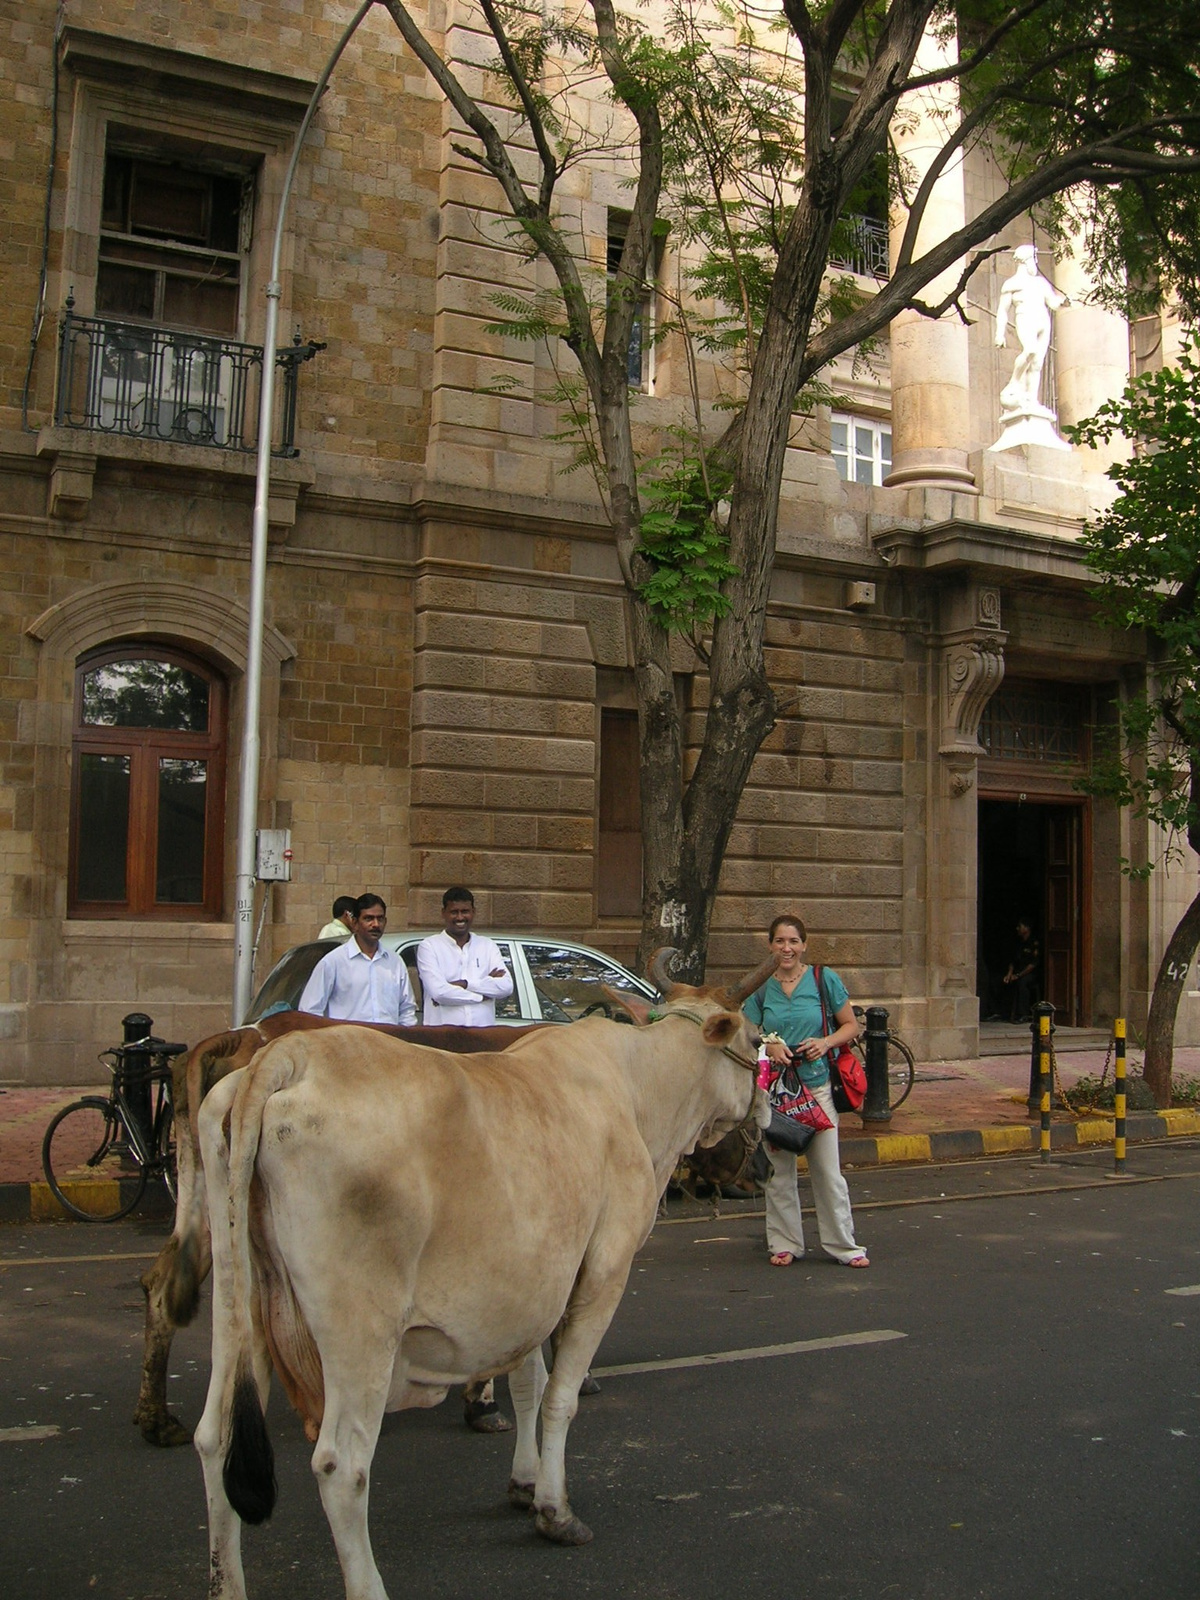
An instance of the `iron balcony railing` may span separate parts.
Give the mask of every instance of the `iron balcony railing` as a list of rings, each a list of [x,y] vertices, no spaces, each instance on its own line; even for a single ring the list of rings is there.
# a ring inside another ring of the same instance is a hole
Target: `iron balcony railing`
[[[889,276],[888,228],[886,224],[865,216],[851,215],[843,218],[835,231],[828,265],[860,275],[886,280]]]
[[[56,426],[120,436],[190,444],[228,451],[253,452],[257,447],[262,348],[211,336],[75,314],[69,303],[62,314],[55,419]],[[299,367],[325,345],[301,341],[298,333],[292,346],[277,352],[278,382],[271,454],[294,458]]]

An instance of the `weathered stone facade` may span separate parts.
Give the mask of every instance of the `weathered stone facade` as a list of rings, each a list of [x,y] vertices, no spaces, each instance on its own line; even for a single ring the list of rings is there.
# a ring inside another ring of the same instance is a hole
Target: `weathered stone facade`
[[[488,330],[496,289],[536,287],[489,183],[453,150],[453,121],[383,12],[368,18],[339,67],[301,159],[283,268],[284,323],[326,346],[301,372],[296,459],[276,462],[272,496],[260,823],[292,829],[293,880],[270,890],[257,972],[324,922],[335,893],[381,889],[397,926],[430,926],[447,882],[471,883],[486,926],[570,934],[629,958],[637,928],[596,912],[600,711],[631,705],[623,590],[597,498],[583,475],[567,475],[545,351]],[[106,149],[149,150],[243,174],[254,195],[244,217],[238,339],[260,339],[271,230],[293,134],[346,10],[314,0],[272,3],[79,0],[56,43],[52,0],[0,7],[0,184],[8,225],[0,242],[0,628],[0,847],[5,855],[0,950],[0,1081],[87,1081],[126,1010],[149,1010],[160,1033],[191,1040],[228,1021],[234,824],[246,635],[253,458],[241,452],[55,425],[56,313],[95,311]],[[848,484],[835,471],[825,410],[788,455],[767,660],[785,711],[755,765],[727,857],[710,949],[715,970],[744,968],[761,953],[761,929],[780,907],[798,907],[856,995],[887,1003],[922,1054],[962,1055],[978,1042],[978,818],[982,795],[1079,799],[1062,774],[979,759],[979,717],[1002,678],[1113,688],[1138,671],[1137,651],[1092,624],[1072,540],[1105,493],[1101,461],[1033,449],[989,456],[1006,358],[982,316],[971,329],[908,321],[893,340],[892,370],[866,381],[839,363],[833,385],[847,411],[894,424],[895,487]],[[224,910],[215,920],[90,918],[68,914],[75,666],[88,651],[122,641],[170,643],[215,666],[229,684]],[[1088,803],[1080,891],[1080,1022],[1142,1010],[1164,934],[1188,897],[1178,877],[1141,887],[1120,878],[1117,861],[1150,848],[1132,821]],[[1079,303],[1076,262],[1058,266],[1077,303],[1058,320],[1057,398],[1066,421],[1084,415],[1124,380],[1129,345],[1123,323]],[[572,171],[562,196],[602,270],[609,211],[626,203],[620,170],[601,164]],[[456,0],[429,0],[429,27],[478,90],[491,52]],[[681,351],[666,339],[641,414],[649,425],[668,419],[685,384]],[[46,315],[26,390],[55,102],[58,134],[46,248]],[[676,666],[695,737],[706,693],[700,664],[681,648]],[[946,215],[985,203],[990,175],[967,168]],[[981,274],[974,293],[994,308],[997,278]]]

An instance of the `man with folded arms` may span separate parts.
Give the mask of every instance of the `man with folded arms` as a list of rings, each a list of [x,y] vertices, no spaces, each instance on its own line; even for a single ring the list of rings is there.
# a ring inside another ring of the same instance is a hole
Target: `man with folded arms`
[[[487,1026],[495,1024],[495,1002],[513,994],[513,981],[497,945],[488,937],[471,932],[475,911],[474,896],[469,889],[455,885],[442,896],[444,930],[423,940],[417,950],[417,965],[424,996],[423,1022],[428,1025],[453,1024],[464,1026]]]

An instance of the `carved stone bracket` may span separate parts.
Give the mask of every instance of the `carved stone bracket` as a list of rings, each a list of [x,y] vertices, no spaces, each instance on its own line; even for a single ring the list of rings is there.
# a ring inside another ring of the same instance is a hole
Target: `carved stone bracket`
[[[1003,646],[1006,635],[996,632],[953,640],[943,647],[941,674],[941,733],[938,752],[945,756],[977,756],[983,753],[977,735],[984,707],[1002,681],[1004,670]]]
[[[943,594],[939,700],[940,733],[938,749],[950,768],[950,792],[955,796],[965,795],[973,785],[976,760],[983,752],[978,740],[978,728],[986,704],[1003,679],[1005,633],[1001,627],[1001,597],[999,589],[988,585],[969,584],[955,587]]]

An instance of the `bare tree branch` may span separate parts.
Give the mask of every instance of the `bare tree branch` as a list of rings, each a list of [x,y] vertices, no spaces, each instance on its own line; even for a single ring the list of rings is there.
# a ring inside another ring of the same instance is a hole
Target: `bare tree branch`
[[[478,0],[499,49],[507,73],[519,97],[537,149],[542,172],[538,204],[548,213],[560,169],[549,144],[539,108],[507,34],[498,16],[492,0]]]
[[[914,297],[908,303],[909,308],[932,320],[936,320],[952,308],[956,310],[962,323],[969,326],[971,320],[961,306],[961,297],[970,279],[983,263],[1004,251],[1004,246],[974,253],[953,290],[936,305],[930,305]]]

